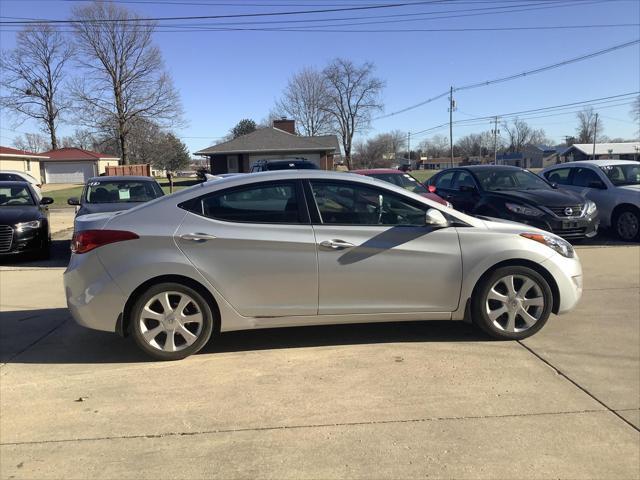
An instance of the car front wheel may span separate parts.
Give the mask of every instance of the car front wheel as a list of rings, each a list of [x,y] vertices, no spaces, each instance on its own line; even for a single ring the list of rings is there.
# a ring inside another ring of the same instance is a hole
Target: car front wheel
[[[494,338],[509,340],[517,340],[526,338],[534,334],[542,328],[549,318],[553,303],[553,294],[547,281],[536,271],[526,267],[516,266],[509,266],[497,269],[483,279],[472,300],[472,317],[474,321],[481,329]]]
[[[624,241],[634,241],[640,239],[640,216],[638,211],[627,208],[616,213],[613,223],[617,236]]]
[[[199,292],[188,286],[178,283],[162,283],[151,287],[139,297],[133,306],[130,321],[132,335],[135,341],[144,352],[153,357],[160,360],[179,360],[197,352],[209,341],[213,328],[213,316],[212,311],[208,303]]]

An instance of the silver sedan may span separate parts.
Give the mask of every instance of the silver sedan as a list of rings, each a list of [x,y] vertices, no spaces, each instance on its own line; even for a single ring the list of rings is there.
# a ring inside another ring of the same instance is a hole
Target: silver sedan
[[[64,277],[67,302],[75,321],[87,327],[132,336],[143,351],[158,359],[175,360],[193,354],[222,332],[247,329],[333,324],[443,319],[473,321],[489,335],[501,339],[523,339],[543,328],[551,313],[560,314],[575,308],[583,289],[581,264],[570,244],[555,235],[524,225],[471,217],[386,182],[350,174],[308,170],[269,172],[231,177],[202,184],[123,212],[89,215],[77,219],[72,256]]]

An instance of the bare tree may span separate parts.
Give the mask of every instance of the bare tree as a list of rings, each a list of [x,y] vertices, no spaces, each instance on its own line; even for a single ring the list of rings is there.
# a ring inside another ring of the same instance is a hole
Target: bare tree
[[[511,152],[521,152],[523,148],[529,145],[543,144],[550,143],[543,129],[534,129],[523,120],[516,118],[510,124],[505,121],[502,125],[507,134],[508,144],[507,149]]]
[[[329,100],[327,110],[333,117],[343,146],[347,167],[351,168],[352,143],[354,134],[365,130],[369,127],[371,119],[373,113],[382,109],[383,106],[379,97],[384,87],[384,82],[373,75],[374,67],[373,63],[365,63],[359,66],[347,59],[337,58],[328,65],[323,71],[327,84],[327,93]]]
[[[98,141],[96,137],[92,132],[87,129],[76,129],[71,136],[66,136],[62,138],[61,143],[63,148],[68,148],[73,147],[82,149],[86,150],[90,150],[95,149]]]
[[[596,131],[596,115],[592,107],[587,107],[577,113],[578,125],[576,131],[577,135],[576,139],[576,143],[592,143],[594,140],[594,135],[601,137],[604,126],[601,118],[598,118],[597,127]]]
[[[60,32],[50,25],[44,24],[37,24],[27,27],[18,33],[15,50],[3,52],[0,58],[0,69],[2,73],[0,85],[7,94],[0,96],[0,105],[14,114],[23,121],[29,118],[36,120],[48,135],[53,149],[58,147],[56,132],[61,113],[69,106],[63,85],[65,77],[65,66],[73,55],[72,49]]]
[[[385,133],[363,141],[358,142],[354,145],[352,162],[363,168],[369,168],[386,167],[390,166],[391,160],[385,160],[385,154],[389,153],[389,147],[388,138],[385,138]]]
[[[332,130],[333,116],[328,112],[330,99],[327,90],[327,82],[322,73],[308,66],[291,77],[283,93],[283,97],[276,103],[276,111],[295,120],[297,128],[306,136],[315,136],[325,134]]]
[[[407,134],[399,130],[393,130],[393,131],[386,133],[380,135],[379,138],[385,145],[387,151],[385,153],[391,154],[395,157],[397,157],[406,149],[407,145]]]
[[[449,141],[448,137],[441,135],[435,135],[423,141],[419,144],[419,148],[430,158],[437,158],[445,156],[449,150]]]
[[[488,151],[493,152],[494,146],[494,138],[491,132],[486,131],[479,133],[473,133],[462,137],[456,142],[456,146],[460,154],[464,156],[482,156],[488,153]]]
[[[117,131],[120,154],[124,164],[129,163],[129,135],[134,121],[138,119],[149,120],[166,127],[180,123],[182,114],[179,97],[168,74],[165,70],[160,51],[152,42],[152,35],[155,29],[155,23],[142,19],[128,9],[113,4],[97,1],[91,4],[74,8],[73,15],[79,63],[85,70],[85,76],[74,85],[74,94],[78,102],[79,118],[85,125],[100,129],[112,127]]]
[[[15,147],[21,150],[35,153],[48,151],[52,148],[51,145],[46,137],[40,134],[36,133],[26,133],[19,137],[15,138],[13,144]]]

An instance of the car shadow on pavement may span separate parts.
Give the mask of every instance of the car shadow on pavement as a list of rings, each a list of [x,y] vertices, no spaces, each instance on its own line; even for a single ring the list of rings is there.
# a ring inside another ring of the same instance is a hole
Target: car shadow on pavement
[[[0,256],[0,265],[4,266],[8,266],[16,268],[24,267],[35,268],[64,268],[68,265],[71,253],[70,248],[70,239],[54,239],[51,243],[50,258],[46,259],[36,259],[32,254],[14,255],[8,256],[4,258]]]
[[[154,361],[139,350],[131,338],[124,339],[113,333],[90,330],[77,325],[64,307],[51,309],[3,311],[0,323],[0,362],[7,364],[78,364],[135,363]],[[466,342],[493,341],[468,324],[454,321],[410,322],[359,324],[280,328],[228,332],[220,334],[206,345],[198,355],[235,352],[332,346],[357,345],[390,343],[439,342]]]

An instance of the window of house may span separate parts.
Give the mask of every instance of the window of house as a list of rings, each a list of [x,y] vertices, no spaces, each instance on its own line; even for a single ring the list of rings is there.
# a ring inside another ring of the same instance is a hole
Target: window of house
[[[413,205],[399,196],[380,190],[357,184],[342,182],[312,182],[312,191],[323,223],[328,224],[357,225],[425,225],[425,209]]]
[[[238,222],[265,223],[299,223],[299,211],[295,183],[269,183],[218,192],[201,199],[201,211],[197,212],[211,218],[227,221]]]

